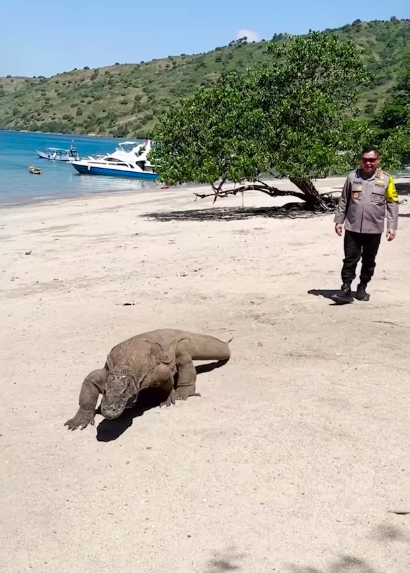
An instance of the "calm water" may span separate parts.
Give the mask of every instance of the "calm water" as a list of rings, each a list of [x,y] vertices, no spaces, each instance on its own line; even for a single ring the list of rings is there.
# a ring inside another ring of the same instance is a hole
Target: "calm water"
[[[35,152],[36,149],[41,150],[47,147],[69,148],[72,141],[82,158],[93,154],[110,153],[114,151],[119,142],[125,140],[98,138],[79,136],[13,132],[0,130],[0,203],[23,202],[44,198],[75,196],[93,193],[128,190],[140,190],[152,187],[155,183],[123,178],[79,175],[70,164],[40,159]],[[42,175],[31,175],[27,169],[30,164],[40,167],[42,171]]]

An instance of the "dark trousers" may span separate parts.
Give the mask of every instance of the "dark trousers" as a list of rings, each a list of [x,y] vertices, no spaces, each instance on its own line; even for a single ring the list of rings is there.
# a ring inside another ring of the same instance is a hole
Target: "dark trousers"
[[[342,275],[342,280],[344,284],[351,284],[356,276],[356,266],[362,257],[362,265],[360,277],[360,283],[364,285],[368,284],[372,278],[375,270],[376,265],[375,261],[381,241],[381,234],[369,234],[357,233],[349,231],[345,231],[344,246],[345,257],[343,262]]]

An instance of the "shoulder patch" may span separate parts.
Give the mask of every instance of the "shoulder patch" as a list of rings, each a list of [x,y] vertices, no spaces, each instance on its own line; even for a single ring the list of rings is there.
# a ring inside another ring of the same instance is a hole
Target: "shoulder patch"
[[[386,198],[387,202],[391,203],[394,202],[398,202],[398,196],[396,188],[394,182],[393,177],[390,176],[388,185],[386,193]]]

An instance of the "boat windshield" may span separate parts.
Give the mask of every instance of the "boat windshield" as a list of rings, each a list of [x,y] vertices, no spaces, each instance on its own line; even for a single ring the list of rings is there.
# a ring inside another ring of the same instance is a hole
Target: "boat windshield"
[[[123,151],[128,152],[132,151],[132,149],[139,145],[141,145],[141,142],[130,141],[126,141],[119,144],[118,143],[118,148]]]

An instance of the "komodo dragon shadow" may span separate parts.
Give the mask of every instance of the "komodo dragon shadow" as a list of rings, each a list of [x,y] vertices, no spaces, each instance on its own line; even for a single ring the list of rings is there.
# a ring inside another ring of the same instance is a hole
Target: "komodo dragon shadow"
[[[97,432],[96,439],[100,442],[107,442],[114,441],[120,437],[126,430],[132,426],[134,419],[143,416],[146,411],[160,407],[164,402],[167,396],[167,392],[160,388],[151,388],[139,394],[136,405],[132,409],[128,409],[118,418],[114,420],[103,419],[97,427]],[[209,364],[197,366],[196,371],[197,375],[208,373],[225,365],[227,360],[214,362]],[[177,385],[178,377],[178,373],[175,377],[175,385]],[[95,413],[101,415],[100,406]]]
[[[201,371],[225,364],[231,357],[229,342],[224,342],[213,336],[174,329],[159,329],[137,335],[115,346],[108,355],[104,367],[90,372],[83,381],[79,398],[79,408],[75,416],[64,424],[71,430],[84,429],[89,425],[94,425],[95,416],[98,399],[101,394],[100,412],[108,421],[116,420],[123,416],[127,409],[135,409],[141,392],[153,389],[160,390],[164,399],[160,405],[168,407],[175,404],[176,400],[186,400],[190,397],[201,395],[196,392],[196,378],[198,371],[194,365],[194,360],[202,361],[215,360],[217,364],[207,366]],[[123,422],[124,430],[131,425],[133,418],[154,406],[149,401],[144,406],[140,400],[140,406]]]

